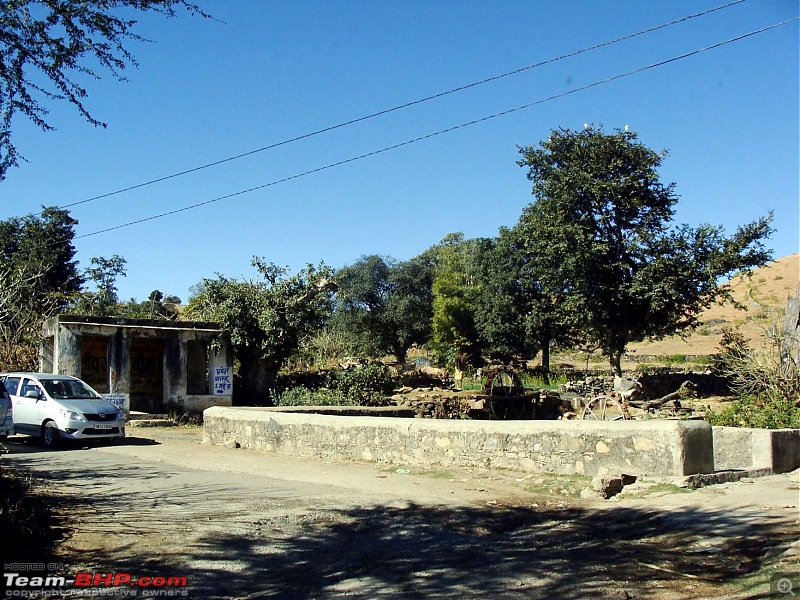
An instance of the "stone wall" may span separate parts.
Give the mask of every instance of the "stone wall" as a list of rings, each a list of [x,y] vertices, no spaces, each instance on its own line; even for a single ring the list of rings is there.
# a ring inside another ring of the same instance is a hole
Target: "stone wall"
[[[624,473],[666,479],[714,471],[711,427],[703,421],[629,421],[621,422],[567,421],[465,421],[338,416],[282,412],[264,408],[233,408],[215,407],[204,411],[204,443],[256,449],[287,455],[335,460],[359,460],[401,465],[491,467],[543,473],[599,475]]]
[[[800,429],[784,429],[776,430],[715,426],[713,430],[713,437],[715,466],[718,470],[739,469],[754,469],[765,468],[775,473],[789,472],[800,467]]]

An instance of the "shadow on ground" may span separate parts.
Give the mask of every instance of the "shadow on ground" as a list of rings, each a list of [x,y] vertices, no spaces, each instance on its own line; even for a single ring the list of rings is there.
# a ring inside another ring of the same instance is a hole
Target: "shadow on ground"
[[[245,488],[237,495],[226,482],[192,487],[153,467],[123,469],[94,467],[93,480],[106,483],[77,488],[71,475],[58,470],[44,477],[48,481],[69,480],[70,495],[58,495],[58,512],[108,541],[95,549],[74,548],[67,537],[60,551],[64,563],[85,570],[129,572],[135,575],[186,576],[192,598],[318,598],[333,597],[374,598],[499,597],[612,598],[683,597],[714,596],[721,585],[746,590],[746,575],[763,567],[768,557],[798,538],[797,522],[775,515],[746,510],[727,511],[695,509],[666,513],[653,509],[575,506],[422,506],[414,504],[334,508],[305,502],[278,488],[261,497]],[[147,486],[145,493],[125,496],[126,486],[136,479]],[[753,592],[749,597],[769,597],[766,592]]]

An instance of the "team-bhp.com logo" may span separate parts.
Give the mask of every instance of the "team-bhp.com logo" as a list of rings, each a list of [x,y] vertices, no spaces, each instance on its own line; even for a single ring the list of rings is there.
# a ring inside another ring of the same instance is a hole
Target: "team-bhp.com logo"
[[[78,572],[74,576],[52,575],[41,575],[30,573],[39,569],[15,569],[14,572],[4,572],[3,577],[6,598],[20,597],[31,598],[62,597],[171,597],[188,596],[188,579],[184,576],[137,575],[127,572]],[[4,565],[7,567],[20,565]]]

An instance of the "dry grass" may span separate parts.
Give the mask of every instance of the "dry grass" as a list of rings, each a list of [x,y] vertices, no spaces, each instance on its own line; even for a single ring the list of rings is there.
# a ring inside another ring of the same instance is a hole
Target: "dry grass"
[[[800,284],[800,253],[778,259],[753,272],[750,277],[740,276],[730,281],[735,300],[745,306],[747,310],[740,310],[730,304],[716,305],[705,311],[700,317],[701,327],[686,339],[675,336],[654,342],[645,342],[629,345],[629,352],[640,355],[672,356],[678,354],[712,355],[718,352],[723,328],[735,326],[752,346],[759,347],[764,341],[764,327],[771,325],[776,319],[782,322],[788,296],[796,294]]]

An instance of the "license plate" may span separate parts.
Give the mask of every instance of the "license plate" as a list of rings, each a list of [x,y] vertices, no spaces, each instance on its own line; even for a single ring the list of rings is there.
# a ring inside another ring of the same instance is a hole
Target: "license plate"
[[[111,429],[112,427],[112,425],[108,424],[95,424],[94,427],[96,429]]]

